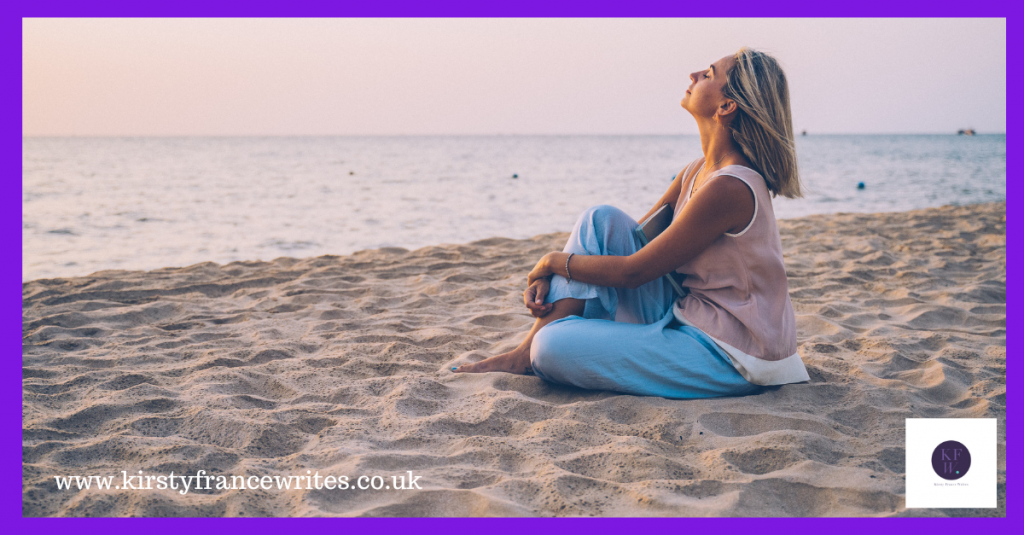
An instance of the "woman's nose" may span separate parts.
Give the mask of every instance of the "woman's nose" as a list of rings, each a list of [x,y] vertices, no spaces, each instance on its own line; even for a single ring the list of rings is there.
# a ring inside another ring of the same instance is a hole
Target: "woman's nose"
[[[696,83],[698,73],[695,72],[690,74],[689,77],[692,83]]]

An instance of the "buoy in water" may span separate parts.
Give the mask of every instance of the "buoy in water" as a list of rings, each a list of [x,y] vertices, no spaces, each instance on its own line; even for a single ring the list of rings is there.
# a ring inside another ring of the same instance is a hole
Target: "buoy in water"
[[[865,183],[862,181],[857,183],[857,189],[865,189]]]
[[[513,179],[517,179],[518,178],[518,174],[513,174],[512,177]]]

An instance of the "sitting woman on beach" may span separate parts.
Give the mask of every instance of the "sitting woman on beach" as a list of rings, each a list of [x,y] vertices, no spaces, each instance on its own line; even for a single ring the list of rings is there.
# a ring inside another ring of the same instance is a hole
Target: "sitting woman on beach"
[[[688,164],[641,222],[666,203],[674,210],[671,225],[643,248],[634,233],[639,223],[613,206],[595,206],[582,213],[563,251],[546,254],[529,274],[524,300],[537,320],[524,341],[513,351],[452,369],[456,372],[486,372],[533,373],[546,380],[586,388],[671,398],[696,398],[749,394],[764,386],[809,380],[796,347],[796,324],[788,288],[780,238],[770,198],[777,195],[793,198],[801,195],[786,78],[775,58],[746,47],[689,76],[692,83],[680,103],[697,121],[704,156]],[[664,276],[672,270],[684,275],[684,296],[678,296]]]

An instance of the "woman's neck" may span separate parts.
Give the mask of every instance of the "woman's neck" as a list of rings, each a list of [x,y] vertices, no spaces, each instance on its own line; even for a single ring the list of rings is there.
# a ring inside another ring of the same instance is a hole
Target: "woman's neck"
[[[702,151],[705,157],[706,164],[710,167],[716,162],[726,162],[739,158],[744,160],[740,147],[733,139],[731,133],[727,128],[715,123],[713,126],[702,128],[700,133],[701,139]]]
[[[719,167],[734,164],[745,165],[749,164],[739,144],[735,142],[728,128],[717,123],[713,123],[700,129],[702,151],[705,157],[705,163],[709,168],[713,166]]]

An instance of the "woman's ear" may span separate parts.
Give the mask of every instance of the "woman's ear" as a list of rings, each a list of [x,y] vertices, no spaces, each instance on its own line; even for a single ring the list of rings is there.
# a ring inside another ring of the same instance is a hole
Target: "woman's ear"
[[[737,110],[738,110],[738,106],[734,100],[728,99],[720,106],[718,114],[724,118],[729,118],[728,116],[732,114]]]

